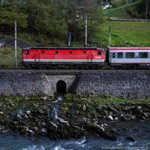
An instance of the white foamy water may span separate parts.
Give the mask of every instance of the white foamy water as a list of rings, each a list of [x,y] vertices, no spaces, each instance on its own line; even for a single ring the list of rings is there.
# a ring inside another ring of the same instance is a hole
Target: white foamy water
[[[126,139],[126,136],[121,136],[115,141],[113,141],[101,138],[88,137],[84,137],[77,139],[62,140],[58,141],[51,140],[47,137],[41,137],[33,139],[29,137],[25,137],[14,133],[0,133],[0,150],[118,150],[116,149],[123,150],[149,150],[150,148],[150,121],[148,122],[138,122],[134,121],[136,122],[116,122],[119,126],[123,126],[123,124],[130,127],[130,129],[126,131],[126,134],[134,138],[135,142],[132,142]],[[135,128],[137,129],[139,130],[135,130]]]
[[[32,146],[30,146],[26,148],[20,149],[23,150],[44,150],[46,149],[42,146],[39,148],[38,149],[36,145]]]

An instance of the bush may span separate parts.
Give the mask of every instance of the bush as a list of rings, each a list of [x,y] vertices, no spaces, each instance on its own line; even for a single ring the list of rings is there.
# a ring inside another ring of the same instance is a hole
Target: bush
[[[128,13],[134,18],[140,18],[140,15],[137,11],[135,7],[128,7],[126,8]]]

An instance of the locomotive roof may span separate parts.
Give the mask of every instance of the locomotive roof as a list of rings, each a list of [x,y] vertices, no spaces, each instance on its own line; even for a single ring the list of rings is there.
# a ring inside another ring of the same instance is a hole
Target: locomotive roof
[[[103,51],[103,48],[91,48],[87,47],[86,49],[86,47],[82,48],[78,47],[29,47],[25,48],[22,49],[44,49],[46,50],[47,48],[47,50],[51,49],[55,50],[53,49],[58,50],[65,50],[63,49],[68,50],[101,50],[102,49]]]

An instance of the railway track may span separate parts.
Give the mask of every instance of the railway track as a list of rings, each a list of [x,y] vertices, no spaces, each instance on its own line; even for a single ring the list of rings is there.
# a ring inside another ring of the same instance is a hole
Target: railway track
[[[120,67],[116,67],[104,66],[104,67],[97,69],[93,68],[89,69],[79,69],[81,68],[77,69],[78,68],[74,69],[60,69],[62,68],[58,69],[58,68],[56,69],[52,68],[46,69],[42,68],[44,69],[41,69],[37,68],[39,69],[23,68],[0,68],[0,72],[14,71],[15,73],[15,71],[18,72],[24,72],[39,73],[54,74],[77,74],[83,72],[94,72],[106,70],[113,71],[122,71],[124,70],[129,71],[127,70],[131,71],[135,71],[138,70],[145,71],[143,70],[148,71],[150,71],[150,67],[123,67],[125,68]]]

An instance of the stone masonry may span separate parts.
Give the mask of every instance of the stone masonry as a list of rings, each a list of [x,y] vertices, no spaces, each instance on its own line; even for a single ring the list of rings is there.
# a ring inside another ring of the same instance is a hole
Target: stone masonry
[[[57,91],[57,82],[61,80],[65,82],[66,84],[66,91],[69,92],[74,93],[79,96],[89,96],[93,97],[97,96],[106,97],[104,96],[115,97],[120,97],[124,98],[128,97],[133,98],[145,98],[150,97],[150,71],[143,71],[139,70],[133,71],[129,70],[125,71],[126,70],[120,71],[106,70],[104,71],[83,71],[79,73],[76,75],[71,75],[66,74],[60,75],[53,75],[42,73],[34,73],[34,71],[30,72],[18,71],[0,71],[0,95],[10,95],[17,96],[15,95],[26,96],[53,96]]]

